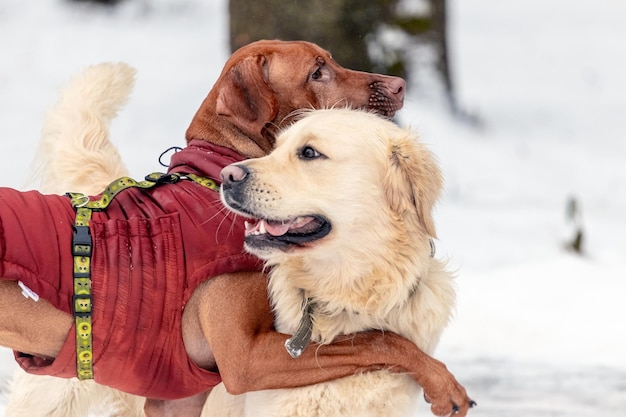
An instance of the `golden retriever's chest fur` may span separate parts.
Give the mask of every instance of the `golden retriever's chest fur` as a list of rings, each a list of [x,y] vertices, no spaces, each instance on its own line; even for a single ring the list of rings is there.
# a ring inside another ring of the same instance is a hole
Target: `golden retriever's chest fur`
[[[295,389],[252,392],[247,394],[245,402],[245,417],[260,416],[285,417],[338,417],[353,416],[364,417],[405,416],[410,415],[415,408],[420,389],[408,376],[391,373],[387,371],[377,371],[352,376],[330,382]]]
[[[381,329],[395,332],[411,340],[427,353],[433,352],[439,340],[441,333],[450,319],[455,301],[455,293],[452,276],[438,260],[429,258],[426,267],[412,277],[416,285],[408,287],[403,299],[392,292],[380,292],[381,297],[394,295],[399,303],[390,307],[393,300],[376,300],[375,293],[369,303],[363,303],[361,309],[356,308],[361,300],[346,288],[345,292],[323,291],[323,279],[314,280],[318,285],[304,290],[292,284],[298,280],[298,271],[287,267],[289,263],[281,265],[272,271],[269,285],[271,297],[275,308],[277,331],[293,334],[302,315],[303,293],[318,297],[326,293],[327,299],[317,299],[313,311],[313,342],[328,343],[336,336],[371,329]],[[246,415],[297,416],[322,416],[326,417],[350,415],[364,417],[396,416],[409,415],[419,397],[420,388],[409,376],[392,373],[384,370],[349,377],[298,389],[264,391],[246,394]],[[340,308],[341,305],[353,305],[352,309]]]
[[[428,259],[428,266],[422,271],[415,271],[404,287],[402,291],[385,290],[385,285],[380,283],[378,291],[375,285],[360,289],[356,283],[353,289],[348,282],[342,291],[332,285],[326,290],[323,279],[312,280],[312,287],[297,286],[304,281],[297,279],[301,270],[294,270],[283,264],[272,271],[269,285],[271,298],[275,309],[277,330],[289,334],[294,333],[303,313],[302,308],[304,297],[311,297],[313,304],[313,326],[312,341],[320,343],[328,343],[338,335],[347,334],[373,329],[392,331],[411,340],[427,353],[432,353],[444,328],[450,319],[455,302],[455,293],[452,276],[437,259]],[[394,281],[393,276],[387,276],[390,282]],[[338,284],[334,278],[331,283]]]

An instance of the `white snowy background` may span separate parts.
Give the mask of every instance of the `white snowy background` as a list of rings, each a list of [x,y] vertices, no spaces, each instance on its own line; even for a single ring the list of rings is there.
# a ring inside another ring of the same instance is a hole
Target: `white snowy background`
[[[459,301],[456,318],[445,334],[436,356],[447,364],[479,404],[471,416],[526,417],[625,417],[626,409],[626,3],[622,0],[451,0],[450,4],[452,63],[461,106],[482,120],[479,128],[450,117],[438,99],[410,87],[406,104],[399,116],[400,123],[415,127],[438,156],[446,179],[446,192],[435,214],[439,232],[438,252],[458,270]],[[114,9],[72,6],[61,0],[0,0],[0,177],[4,186],[27,188],[30,166],[35,153],[45,110],[56,101],[58,89],[82,67],[104,61],[125,61],[138,69],[138,81],[130,102],[113,124],[112,137],[136,178],[159,168],[157,155],[168,146],[184,144],[184,130],[227,59],[227,0],[132,0]],[[571,196],[578,200],[584,233],[584,256],[578,256],[563,249],[574,230],[566,220],[566,205]],[[15,368],[9,351],[1,350],[0,381],[6,381]],[[428,416],[422,406],[415,416]]]

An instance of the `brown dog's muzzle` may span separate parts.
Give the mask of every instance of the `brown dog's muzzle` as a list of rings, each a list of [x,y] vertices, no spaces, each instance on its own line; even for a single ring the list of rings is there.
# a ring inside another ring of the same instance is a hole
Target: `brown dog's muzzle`
[[[393,118],[396,112],[402,108],[404,101],[406,86],[405,80],[399,77],[385,76],[380,76],[380,78],[369,85],[372,91],[370,96],[368,109],[388,118]]]

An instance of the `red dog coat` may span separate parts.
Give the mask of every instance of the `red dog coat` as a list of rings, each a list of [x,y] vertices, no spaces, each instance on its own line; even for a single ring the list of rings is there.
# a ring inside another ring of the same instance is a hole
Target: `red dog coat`
[[[228,272],[261,270],[262,264],[259,260],[243,252],[243,222],[231,215],[224,217],[218,193],[188,180],[145,190],[129,189],[119,194],[104,212],[93,212],[90,228],[93,241],[92,270],[94,379],[99,383],[133,394],[159,399],[176,399],[207,391],[221,381],[219,374],[199,368],[186,355],[181,328],[183,309],[196,287],[206,279]],[[0,276],[5,279],[20,280],[33,291],[61,310],[71,313],[73,292],[73,263],[71,245],[75,212],[68,197],[43,195],[35,191],[22,192],[0,188]],[[173,156],[169,172],[191,173],[217,179],[222,168],[244,158],[228,149],[211,145],[202,141],[192,141],[188,147]],[[75,330],[73,326],[60,353],[53,361],[16,352],[17,362],[29,373],[68,377],[76,377],[76,347]]]

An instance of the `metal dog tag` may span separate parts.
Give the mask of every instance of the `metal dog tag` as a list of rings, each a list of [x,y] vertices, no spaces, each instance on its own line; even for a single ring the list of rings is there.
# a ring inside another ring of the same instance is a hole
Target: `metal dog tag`
[[[310,299],[305,299],[303,302],[303,314],[298,327],[292,337],[285,341],[285,347],[291,358],[298,358],[311,341],[312,329],[312,320],[311,316],[312,310]]]

